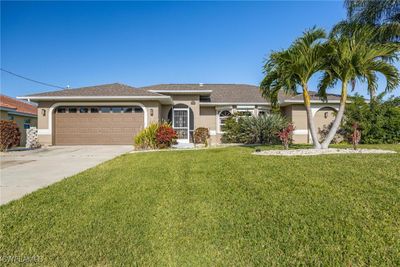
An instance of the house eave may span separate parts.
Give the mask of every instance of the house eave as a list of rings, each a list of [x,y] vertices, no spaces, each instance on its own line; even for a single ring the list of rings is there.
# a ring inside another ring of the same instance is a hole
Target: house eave
[[[38,116],[35,114],[22,112],[18,111],[15,109],[3,107],[0,107],[0,110],[5,111],[9,114],[14,115],[28,117],[32,117],[36,118]]]
[[[200,106],[218,106],[235,105],[249,105],[266,106],[270,106],[270,103],[264,102],[200,102]]]
[[[20,97],[17,97],[17,99],[21,99],[29,101],[34,101],[38,102],[43,101],[99,101],[97,100],[105,101],[109,100],[110,101],[127,100],[145,101],[158,101],[163,104],[173,104],[172,98],[168,96],[24,96]]]
[[[279,105],[282,106],[288,106],[294,104],[302,104],[305,102],[302,100],[282,100],[284,101],[280,101]],[[340,104],[340,100],[329,100],[325,101],[321,100],[311,100],[310,103],[315,104]],[[345,102],[348,103],[352,103],[349,100]]]
[[[166,94],[183,95],[210,95],[212,92],[212,90],[150,90],[148,91],[153,93]]]

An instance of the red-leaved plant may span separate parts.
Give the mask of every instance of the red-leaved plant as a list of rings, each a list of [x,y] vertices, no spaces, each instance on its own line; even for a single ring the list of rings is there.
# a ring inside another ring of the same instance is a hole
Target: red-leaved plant
[[[289,145],[292,140],[293,133],[295,128],[293,124],[291,123],[289,123],[288,126],[283,129],[277,133],[277,135],[281,141],[285,149],[288,149],[289,147]]]
[[[4,151],[12,147],[12,146],[16,146],[19,145],[21,135],[18,127],[16,123],[16,122],[9,120],[1,120],[0,123],[0,151]]]
[[[158,148],[166,148],[171,147],[172,144],[176,143],[177,135],[173,128],[168,124],[161,124],[158,128],[156,132],[156,140]]]

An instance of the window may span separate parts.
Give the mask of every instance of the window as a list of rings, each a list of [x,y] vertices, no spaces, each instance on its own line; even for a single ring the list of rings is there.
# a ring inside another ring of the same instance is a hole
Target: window
[[[132,113],[133,112],[133,108],[131,107],[124,107],[123,109],[123,113]]]
[[[224,110],[219,113],[219,132],[223,132],[223,128],[227,119],[228,119],[232,116],[231,112],[227,110]]]
[[[64,107],[61,107],[57,108],[57,113],[66,113],[66,108]]]
[[[143,113],[143,109],[140,107],[136,107],[138,106],[134,107],[134,112],[137,113]]]
[[[8,120],[14,120],[14,116],[12,115],[8,115]]]
[[[111,108],[109,107],[102,107],[100,109],[102,114],[103,113],[110,113],[111,112]]]
[[[90,110],[91,113],[99,113],[99,108],[97,107],[92,107]]]
[[[200,96],[200,102],[211,102],[211,100],[210,96]]]
[[[77,108],[73,107],[75,108],[68,108],[68,112],[71,113],[77,113]]]
[[[24,119],[24,123],[30,124],[31,123],[31,119]]]
[[[252,116],[252,111],[246,110],[238,110],[236,114],[240,117],[247,117]]]
[[[122,111],[122,107],[112,107],[112,113],[121,113]]]
[[[80,107],[79,109],[79,113],[88,113],[89,111],[89,109],[85,107]]]

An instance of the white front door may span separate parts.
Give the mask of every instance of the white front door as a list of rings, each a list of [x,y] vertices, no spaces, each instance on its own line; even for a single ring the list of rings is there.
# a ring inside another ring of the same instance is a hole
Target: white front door
[[[177,141],[181,143],[189,143],[189,124],[190,126],[189,117],[189,108],[174,108],[173,111],[173,127],[174,129],[177,133],[178,139]]]

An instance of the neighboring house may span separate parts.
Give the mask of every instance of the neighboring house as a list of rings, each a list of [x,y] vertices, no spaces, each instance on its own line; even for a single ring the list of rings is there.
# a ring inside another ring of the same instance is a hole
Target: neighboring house
[[[179,137],[178,142],[185,143],[192,142],[192,135],[194,130],[199,127],[207,127],[210,131],[211,143],[219,143],[222,135],[222,127],[226,119],[232,114],[236,112],[252,115],[266,114],[270,112],[271,107],[270,103],[262,97],[258,86],[239,84],[165,84],[136,88],[121,84],[110,84],[49,92],[19,97],[31,101],[38,102],[39,114],[38,129],[39,139],[42,144],[55,145],[100,144],[133,144],[133,136],[152,122],[170,121],[177,132]],[[290,119],[295,125],[294,142],[299,143],[310,143],[306,114],[303,104],[302,95],[290,96],[281,95],[279,99],[282,113]],[[328,104],[322,101],[312,92],[312,113],[319,128],[329,124],[333,118],[334,111],[338,108],[339,96],[333,95],[328,95]]]
[[[16,122],[19,128],[21,135],[20,145],[24,147],[26,140],[26,129],[29,129],[31,127],[37,127],[37,108],[36,106],[4,95],[0,95],[0,120],[12,120]]]

